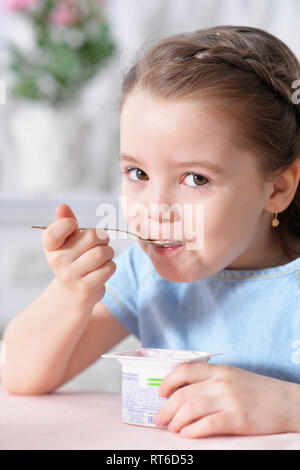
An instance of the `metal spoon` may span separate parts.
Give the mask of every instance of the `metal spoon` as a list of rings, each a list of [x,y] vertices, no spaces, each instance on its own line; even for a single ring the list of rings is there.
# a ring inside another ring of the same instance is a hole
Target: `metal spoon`
[[[100,227],[97,229],[102,230],[110,230],[123,232],[127,233],[136,237],[142,241],[148,244],[160,247],[166,247],[164,248],[179,246],[184,244],[184,242],[180,241],[163,241],[143,238],[136,234],[128,231],[126,230],[117,229],[113,228],[100,228]],[[45,229],[49,228],[46,226],[31,226],[31,228]],[[84,227],[79,227],[78,230],[85,230],[94,229],[96,228]]]

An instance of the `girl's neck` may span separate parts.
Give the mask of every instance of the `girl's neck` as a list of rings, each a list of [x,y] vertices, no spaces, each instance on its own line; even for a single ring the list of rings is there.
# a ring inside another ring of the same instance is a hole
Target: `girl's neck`
[[[279,233],[275,234],[272,234],[271,240],[262,242],[259,240],[257,245],[252,245],[251,249],[242,255],[227,267],[225,269],[236,270],[256,270],[272,268],[286,264],[300,257],[296,253],[288,257],[283,250],[279,236]],[[291,245],[291,247],[300,253],[300,240]]]
[[[272,267],[280,266],[285,264],[289,262],[289,261],[286,255],[285,254],[281,256],[280,257],[277,261],[276,261]]]
[[[289,257],[284,253],[282,254],[281,254],[271,267],[274,267],[284,265],[293,261],[299,257],[299,255],[294,253],[290,256]],[[290,244],[291,248],[295,249],[300,255],[300,243],[299,241],[295,241],[292,243],[291,241]]]

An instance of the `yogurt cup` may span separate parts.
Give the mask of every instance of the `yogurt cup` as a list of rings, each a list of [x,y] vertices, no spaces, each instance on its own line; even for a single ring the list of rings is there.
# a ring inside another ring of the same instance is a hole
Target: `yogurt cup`
[[[156,427],[168,427],[166,426],[157,426],[153,421],[154,416],[169,398],[163,398],[158,395],[158,388],[164,377],[180,363],[187,362],[208,362],[211,357],[222,353],[203,352],[198,351],[149,348],[139,348],[133,350],[103,354],[101,357],[117,359],[121,363],[122,369],[122,419],[124,423],[136,425]]]

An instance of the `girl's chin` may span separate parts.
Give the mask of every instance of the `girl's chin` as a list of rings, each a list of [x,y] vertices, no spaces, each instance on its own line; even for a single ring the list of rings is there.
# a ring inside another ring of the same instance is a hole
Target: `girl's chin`
[[[193,270],[187,266],[183,263],[177,263],[170,260],[169,261],[165,260],[160,260],[154,257],[150,257],[154,268],[158,275],[167,281],[181,283],[189,282],[193,282],[197,280],[193,274]]]
[[[180,272],[174,272],[174,270],[169,270],[169,271],[165,269],[164,270],[158,269],[155,265],[156,271],[159,275],[161,277],[165,280],[170,282],[181,283],[188,283],[193,282],[198,279],[191,278],[191,274]]]
[[[176,282],[180,283],[189,282],[193,282],[197,280],[197,276],[192,276],[193,270],[186,264],[186,260],[184,261],[182,257],[185,253],[186,250],[178,248],[176,254],[175,250],[169,254],[157,252],[157,249],[151,246],[140,241],[138,241],[144,252],[148,255],[152,262],[153,266],[158,274],[164,279],[171,282]]]

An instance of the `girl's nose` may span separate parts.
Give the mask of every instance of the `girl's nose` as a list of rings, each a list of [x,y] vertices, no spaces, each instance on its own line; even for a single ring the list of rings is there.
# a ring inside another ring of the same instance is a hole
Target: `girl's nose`
[[[152,188],[152,193],[149,198],[150,202],[149,201],[147,205],[148,211],[148,218],[149,218],[160,223],[167,222],[174,222],[180,218],[180,211],[175,201],[171,191],[165,185],[161,185],[157,184],[156,188]]]
[[[148,218],[149,218],[158,222],[161,223],[168,221],[169,222],[174,222],[178,217],[177,211],[173,204],[163,203],[165,202],[155,203],[152,202],[148,204]]]

